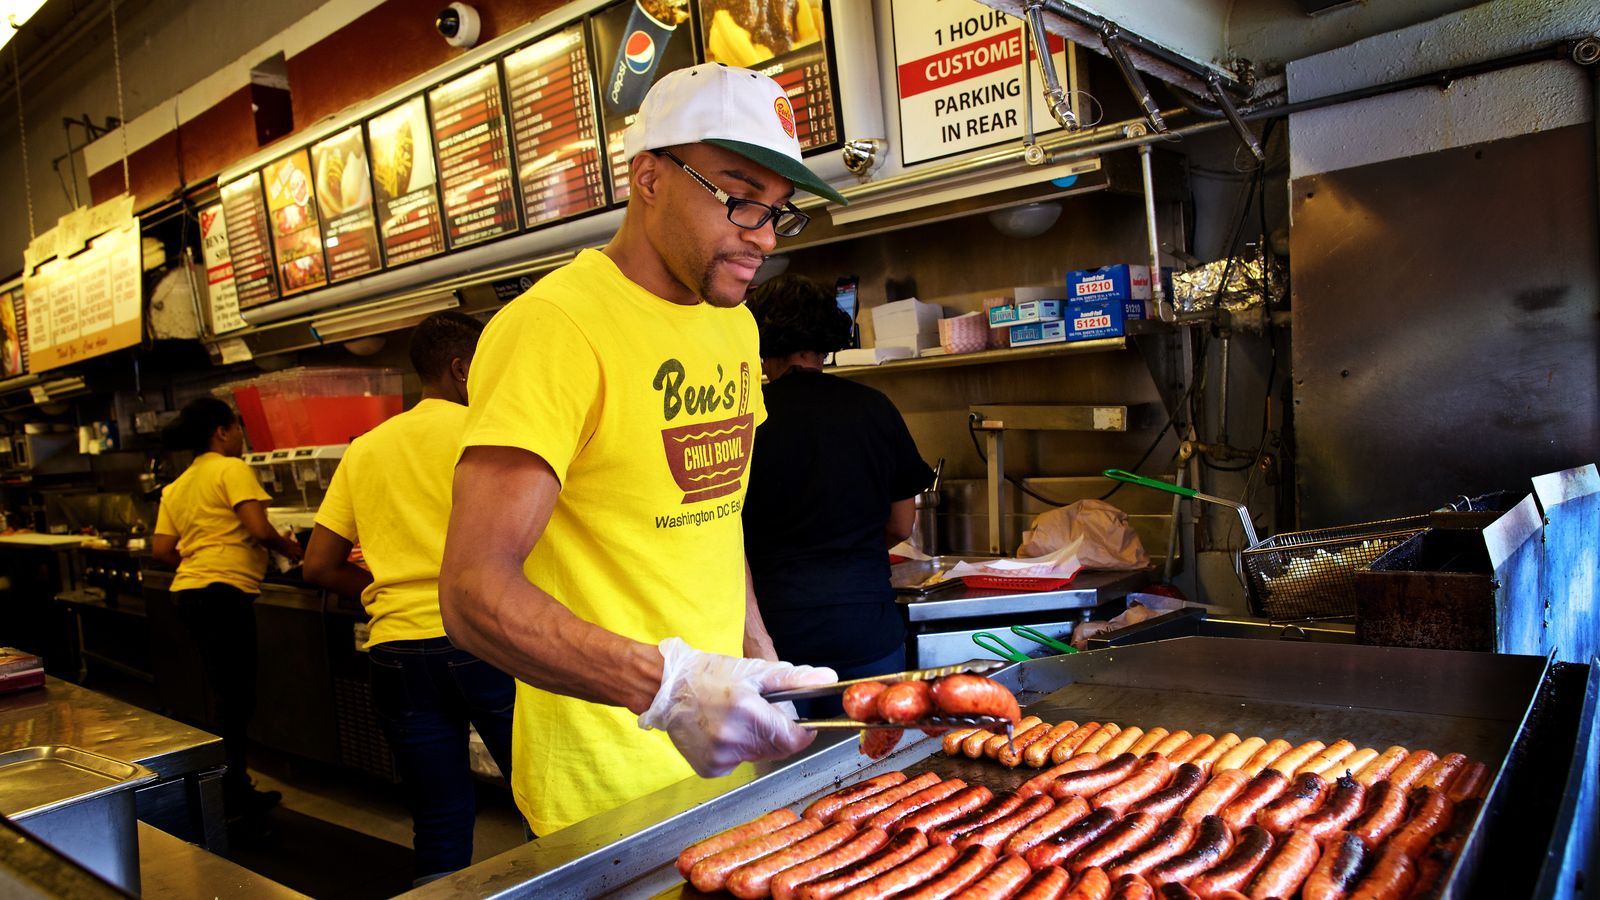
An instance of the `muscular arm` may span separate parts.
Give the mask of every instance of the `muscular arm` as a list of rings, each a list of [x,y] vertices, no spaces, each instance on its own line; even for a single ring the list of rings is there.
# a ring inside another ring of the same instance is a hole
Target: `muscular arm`
[[[466,449],[455,471],[452,511],[440,580],[440,604],[446,630],[455,644],[535,687],[588,701],[624,707],[638,714],[649,707],[660,686],[664,664],[658,648],[620,636],[583,620],[526,579],[522,563],[545,531],[561,485],[550,465],[536,455],[516,448],[479,446]]]
[[[258,500],[245,500],[234,506],[235,512],[248,533],[259,543],[265,547],[283,554],[291,559],[298,560],[302,558],[304,552],[298,543],[278,533],[267,517],[264,504]]]
[[[915,498],[907,498],[902,500],[892,502],[885,534],[886,546],[892,547],[908,539],[912,532],[915,518]]]
[[[359,597],[374,578],[369,571],[350,562],[349,555],[354,543],[321,524],[315,525],[305,553],[303,573],[307,581],[347,597]]]
[[[757,602],[753,584],[753,577],[747,561],[745,565],[746,583],[746,602],[745,629],[743,645],[743,655],[748,658],[758,658],[776,662],[778,658],[771,638],[765,627]]]

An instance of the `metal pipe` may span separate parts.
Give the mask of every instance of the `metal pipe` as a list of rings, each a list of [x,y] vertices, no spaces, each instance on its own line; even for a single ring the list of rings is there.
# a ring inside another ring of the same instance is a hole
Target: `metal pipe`
[[[1168,306],[1160,271],[1159,242],[1154,195],[1152,167],[1152,150],[1148,144],[1142,144],[1139,149],[1144,198],[1151,284],[1151,297],[1157,317],[1165,321],[1173,321],[1165,315]]]
[[[1124,33],[1123,42],[1159,61],[1195,78],[1198,83],[1204,84],[1208,77],[1214,74],[1228,80],[1230,89],[1242,94],[1246,93],[1244,87],[1232,73],[1217,71],[1150,41],[1136,34]],[[1115,28],[1115,23],[1103,17],[1074,8],[1061,0],[1030,0],[1029,6],[1035,6],[1097,33],[1109,26]]]
[[[1005,432],[1002,428],[985,429],[987,464],[987,474],[989,529],[989,553],[995,556],[1004,556],[1004,493],[1005,489],[1004,440]]]
[[[1045,81],[1045,96],[1053,118],[1063,127],[1071,131],[1076,131],[1081,127],[1072,111],[1055,69],[1048,42],[1048,30],[1043,26],[1042,11],[1043,0],[1028,0],[1023,12],[1031,32],[1039,65]],[[1026,61],[1026,51],[1022,54]]]
[[[1024,146],[1032,146],[1035,140],[1032,104],[1031,68],[1029,64],[1029,52],[1028,48],[1031,44],[1032,26],[1028,19],[1024,17],[1023,26],[1025,32],[1021,57],[1021,69],[1022,91],[1025,129]]]
[[[1218,427],[1217,443],[1226,445],[1228,441],[1228,411],[1229,391],[1230,335],[1225,330],[1220,337],[1219,368],[1219,379],[1220,383],[1219,394]]]

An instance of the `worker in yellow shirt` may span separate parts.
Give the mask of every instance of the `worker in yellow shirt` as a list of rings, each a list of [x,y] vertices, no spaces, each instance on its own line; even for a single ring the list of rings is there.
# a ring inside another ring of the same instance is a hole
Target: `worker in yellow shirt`
[[[469,723],[476,728],[503,775],[512,776],[511,733],[515,689],[511,677],[451,643],[440,617],[438,581],[450,511],[453,467],[467,415],[467,375],[483,324],[457,311],[431,315],[414,328],[409,355],[423,385],[420,403],[355,440],[342,458],[316,517],[304,567],[307,580],[347,596],[359,596],[371,619],[368,647],[373,705],[393,749],[414,826],[415,880],[419,885],[468,866],[472,860],[475,796],[469,762]],[[350,549],[359,541],[367,569],[349,562]]]
[[[206,674],[208,695],[219,716],[227,766],[223,779],[225,812],[230,820],[256,816],[282,800],[278,791],[255,791],[247,769],[248,724],[255,708],[257,646],[254,607],[267,566],[269,549],[299,560],[302,547],[273,528],[265,512],[271,498],[241,456],[246,435],[231,407],[218,399],[203,396],[186,405],[163,433],[168,449],[196,453],[189,467],[163,491],[151,543],[153,559],[176,568],[170,594],[177,615],[197,647]]]
[[[652,87],[624,138],[631,192],[621,228],[602,251],[586,250],[497,313],[485,331],[471,379],[472,401],[454,484],[453,510],[439,590],[446,628],[454,640],[518,678],[513,789],[526,819],[542,835],[688,777],[724,775],[742,761],[785,758],[807,746],[813,738],[761,692],[834,680],[832,671],[779,663],[756,606],[744,557],[740,512],[753,433],[764,418],[757,325],[742,304],[746,289],[779,235],[796,235],[809,219],[790,202],[797,186],[837,201],[842,198],[802,163],[793,110],[784,89],[766,75],[710,63],[670,72]]]

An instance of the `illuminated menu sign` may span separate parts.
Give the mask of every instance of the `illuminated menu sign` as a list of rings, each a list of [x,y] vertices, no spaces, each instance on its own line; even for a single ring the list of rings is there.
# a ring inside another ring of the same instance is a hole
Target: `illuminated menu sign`
[[[624,153],[623,135],[651,86],[665,73],[695,65],[695,43],[689,32],[689,0],[629,0],[590,17],[599,66],[602,120],[614,202],[623,202],[629,194],[628,168]]]
[[[266,208],[261,190],[261,173],[251,173],[220,187],[223,206],[223,215],[233,268],[238,305],[242,311],[278,298],[278,284],[269,245]]]
[[[262,173],[266,191],[267,207],[282,293],[288,295],[324,285],[327,280],[318,212],[312,192],[312,179],[309,154],[303,149],[265,167]]]
[[[0,353],[0,374],[7,378],[25,374],[28,354],[28,333],[23,289],[19,287],[8,291],[0,291],[0,323],[3,327],[3,349]]]
[[[515,147],[525,219],[530,226],[597,209],[606,204],[593,90],[582,26],[577,24],[504,58],[512,134]]]
[[[396,265],[436,254],[444,250],[443,228],[436,186],[436,172],[424,97],[418,96],[370,120],[367,125],[371,154],[372,178],[380,236],[388,265]]]
[[[429,91],[434,140],[439,166],[447,236],[452,249],[515,231],[518,226],[515,194],[497,66],[490,64]]]
[[[827,48],[829,13],[821,0],[799,0],[792,4],[757,4],[736,0],[702,0],[699,4],[703,59],[754,70],[770,76],[784,88],[790,100],[802,151],[828,147],[839,142],[839,128],[834,83]]]
[[[324,219],[324,244],[330,282],[335,282],[377,271],[381,265],[373,208],[372,190],[366,150],[360,127],[354,126],[313,146],[311,152],[317,202]]]

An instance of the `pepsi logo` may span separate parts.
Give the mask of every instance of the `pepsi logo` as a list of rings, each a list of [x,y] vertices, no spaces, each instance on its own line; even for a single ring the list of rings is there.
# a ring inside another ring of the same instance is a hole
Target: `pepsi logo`
[[[642,30],[635,30],[628,37],[624,45],[624,56],[627,67],[635,74],[643,74],[649,71],[655,59],[656,49],[655,43],[651,36]]]
[[[774,108],[781,126],[786,134],[791,138],[796,138],[794,113],[790,102],[786,96],[780,96],[774,102]]]

